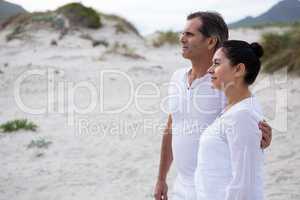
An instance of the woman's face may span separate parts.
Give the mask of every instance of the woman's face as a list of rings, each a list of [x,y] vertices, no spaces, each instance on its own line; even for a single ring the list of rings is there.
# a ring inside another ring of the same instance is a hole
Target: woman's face
[[[232,86],[235,82],[235,67],[231,65],[230,61],[226,56],[223,51],[220,47],[215,53],[213,59],[213,65],[208,69],[208,73],[212,74],[211,80],[214,88],[225,91],[228,87]]]

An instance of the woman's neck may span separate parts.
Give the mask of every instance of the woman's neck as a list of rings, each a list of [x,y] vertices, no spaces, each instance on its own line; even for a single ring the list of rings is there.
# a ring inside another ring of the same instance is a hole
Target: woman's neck
[[[225,95],[227,98],[227,106],[228,108],[237,103],[241,101],[246,98],[250,97],[251,95],[251,93],[248,87],[249,86],[242,86],[238,87],[235,85],[232,86],[228,88],[224,91]]]

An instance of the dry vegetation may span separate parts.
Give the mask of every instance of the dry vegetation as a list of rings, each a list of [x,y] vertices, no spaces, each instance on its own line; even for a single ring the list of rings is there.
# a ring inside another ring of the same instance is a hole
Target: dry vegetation
[[[155,47],[160,47],[166,44],[172,45],[176,45],[179,44],[179,34],[176,32],[170,30],[170,31],[163,32],[161,31],[157,32],[157,36],[152,40],[152,45]]]
[[[272,33],[268,33],[263,35],[262,40],[262,44],[264,48],[265,52],[263,59],[263,64],[264,68],[263,69],[267,72],[273,72],[277,70],[282,68],[287,67],[288,72],[292,72],[299,75],[300,73],[300,26],[297,26],[289,31],[282,34]]]

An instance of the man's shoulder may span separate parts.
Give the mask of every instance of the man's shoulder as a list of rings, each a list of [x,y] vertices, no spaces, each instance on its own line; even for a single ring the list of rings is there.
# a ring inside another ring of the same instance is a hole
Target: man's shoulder
[[[181,78],[188,72],[189,68],[187,66],[186,68],[182,68],[178,69],[175,71],[173,73],[171,80],[177,80]]]

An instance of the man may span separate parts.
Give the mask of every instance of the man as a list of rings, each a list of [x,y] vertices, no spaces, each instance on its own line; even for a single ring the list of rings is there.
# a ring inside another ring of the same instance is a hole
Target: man
[[[170,112],[162,141],[160,162],[158,179],[155,188],[155,200],[168,199],[168,187],[166,182],[167,174],[171,165],[173,160],[178,173],[174,186],[172,200],[196,200],[194,184],[194,173],[196,168],[197,162],[198,142],[202,131],[216,119],[224,107],[225,98],[222,93],[215,91],[211,88],[210,77],[207,73],[208,68],[212,65],[212,58],[215,51],[222,42],[228,39],[228,28],[222,17],[218,13],[210,12],[196,12],[188,16],[185,28],[180,37],[180,42],[182,46],[182,56],[191,61],[192,67],[185,69],[179,69],[172,76],[171,83],[176,86],[170,87],[169,96],[176,97],[170,99]],[[271,129],[265,122],[261,122],[258,126],[262,130],[263,136],[261,143],[262,148],[269,147],[271,140]]]

